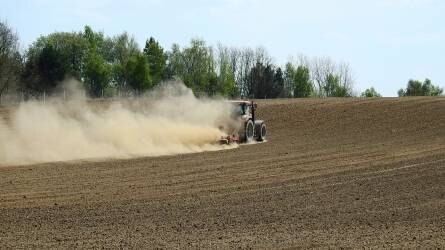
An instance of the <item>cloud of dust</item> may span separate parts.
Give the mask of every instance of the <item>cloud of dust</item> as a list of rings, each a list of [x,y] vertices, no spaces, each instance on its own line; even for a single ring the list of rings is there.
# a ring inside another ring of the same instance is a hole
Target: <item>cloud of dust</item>
[[[88,100],[82,92],[73,87],[73,80],[64,90],[71,99],[65,101],[54,99],[50,100],[45,103],[32,101],[23,103],[12,112],[8,121],[0,120],[0,165],[12,165],[85,159],[121,158],[121,159],[144,156],[157,156],[221,150],[236,147],[235,145],[219,145],[217,142],[224,133],[219,128],[220,123],[229,121],[232,110],[231,105],[221,100],[196,98],[190,89],[179,83],[165,84],[144,97],[139,98],[108,101]]]

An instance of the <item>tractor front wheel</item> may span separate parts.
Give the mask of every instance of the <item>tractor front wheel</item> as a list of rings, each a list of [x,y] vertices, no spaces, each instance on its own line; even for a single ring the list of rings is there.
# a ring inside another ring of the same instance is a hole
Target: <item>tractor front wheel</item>
[[[244,136],[244,141],[248,143],[253,141],[254,139],[254,124],[252,120],[250,120],[246,123],[244,133],[245,131],[243,138]]]

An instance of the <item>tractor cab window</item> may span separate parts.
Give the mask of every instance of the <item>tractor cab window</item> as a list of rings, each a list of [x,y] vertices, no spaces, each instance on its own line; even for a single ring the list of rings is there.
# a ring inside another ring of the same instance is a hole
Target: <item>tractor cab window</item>
[[[245,105],[243,104],[237,104],[239,105],[235,105],[233,111],[233,116],[240,116],[245,114]]]
[[[237,116],[250,115],[252,110],[251,105],[250,105],[246,103],[240,103],[235,105],[234,106],[232,112],[232,116],[237,117]]]
[[[250,105],[244,105],[245,109],[244,107],[244,114],[249,115],[251,113],[250,109]]]

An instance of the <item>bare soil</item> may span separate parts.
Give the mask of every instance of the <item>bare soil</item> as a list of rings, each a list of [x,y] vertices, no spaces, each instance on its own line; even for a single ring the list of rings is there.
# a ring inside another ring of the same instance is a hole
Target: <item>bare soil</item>
[[[335,99],[281,100],[259,101],[259,116],[267,122],[269,133],[267,142],[253,145],[245,145],[233,150],[163,157],[138,159],[64,162],[0,168],[0,248],[137,248],[158,248],[162,249],[189,248],[263,248],[445,248],[445,98],[419,98]],[[0,115],[9,113],[3,109]]]

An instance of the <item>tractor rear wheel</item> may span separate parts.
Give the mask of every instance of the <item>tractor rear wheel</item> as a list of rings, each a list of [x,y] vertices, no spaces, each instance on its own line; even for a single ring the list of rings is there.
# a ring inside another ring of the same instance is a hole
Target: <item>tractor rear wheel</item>
[[[257,141],[262,141],[266,140],[267,132],[267,128],[265,124],[263,123],[262,123],[258,126],[256,126],[256,137]]]

